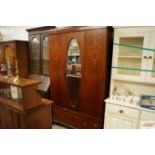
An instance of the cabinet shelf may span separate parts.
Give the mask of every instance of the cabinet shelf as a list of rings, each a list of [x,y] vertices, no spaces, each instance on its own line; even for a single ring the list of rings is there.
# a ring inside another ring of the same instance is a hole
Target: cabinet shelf
[[[130,68],[120,67],[112,66],[113,69],[117,69],[128,70],[136,71],[145,72],[155,72],[155,70],[148,70],[144,69]]]
[[[81,78],[81,75],[77,75],[67,74],[66,77],[70,77],[77,78]]]
[[[124,44],[114,43],[113,45],[125,47],[131,48],[135,48],[141,50],[143,50],[155,52],[155,49],[147,48],[146,48],[139,46],[132,45]]]
[[[126,58],[129,59],[127,58],[131,59],[129,58],[134,59],[142,59],[142,57],[138,56],[118,56],[118,58]]]

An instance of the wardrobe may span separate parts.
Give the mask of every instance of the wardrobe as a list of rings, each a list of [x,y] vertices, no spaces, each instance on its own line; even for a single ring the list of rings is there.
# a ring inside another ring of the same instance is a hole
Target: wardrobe
[[[94,128],[103,128],[104,113],[104,109],[105,105],[104,100],[109,94],[109,83],[111,67],[112,47],[113,35],[113,31],[112,27],[86,27],[73,27],[54,29],[49,32],[49,46],[51,65],[50,69],[51,81],[52,84],[51,87],[53,99],[55,103],[53,106],[53,121],[66,126],[70,128],[87,128],[85,129]]]

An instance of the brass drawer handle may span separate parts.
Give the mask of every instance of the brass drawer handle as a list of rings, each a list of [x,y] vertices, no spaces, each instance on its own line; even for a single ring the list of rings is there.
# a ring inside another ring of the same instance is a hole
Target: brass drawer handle
[[[123,114],[121,113],[125,112],[123,110],[119,110],[119,113]]]

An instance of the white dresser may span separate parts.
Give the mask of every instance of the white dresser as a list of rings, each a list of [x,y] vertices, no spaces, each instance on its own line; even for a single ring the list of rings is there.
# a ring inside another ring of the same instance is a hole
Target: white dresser
[[[121,103],[116,101],[110,100],[112,99],[107,99],[106,101],[105,99],[106,105],[105,119],[104,128],[107,129],[129,129],[144,128],[141,124],[147,121],[150,122],[155,122],[155,111],[139,107],[140,106],[136,106],[129,104]]]

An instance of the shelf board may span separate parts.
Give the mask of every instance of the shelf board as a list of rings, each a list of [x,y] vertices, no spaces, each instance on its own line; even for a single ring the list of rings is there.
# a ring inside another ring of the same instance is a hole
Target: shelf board
[[[145,72],[155,72],[155,70],[151,70],[141,69],[134,68],[120,67],[112,66],[113,69],[117,69],[128,70],[136,71]]]
[[[136,59],[142,59],[142,57],[136,56],[118,56],[118,58],[130,58],[133,59],[131,58]]]
[[[114,43],[113,45],[125,47],[138,49],[141,50],[143,50],[155,52],[155,49],[146,48],[141,46],[132,45],[124,44]]]
[[[67,74],[66,77],[72,77],[77,78],[81,78],[81,75],[77,75]]]

